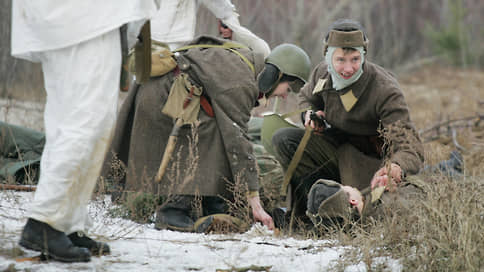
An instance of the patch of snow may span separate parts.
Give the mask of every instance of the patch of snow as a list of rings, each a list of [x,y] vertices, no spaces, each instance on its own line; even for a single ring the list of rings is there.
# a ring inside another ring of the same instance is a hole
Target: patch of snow
[[[93,257],[90,263],[63,263],[54,261],[42,262],[17,262],[11,254],[18,246],[21,231],[26,221],[26,211],[29,202],[33,199],[34,193],[5,191],[0,191],[0,272],[11,266],[18,270],[39,271],[196,271],[214,271],[218,269],[243,268],[252,265],[270,267],[270,271],[331,271],[333,266],[343,258],[348,247],[336,246],[336,241],[306,239],[302,240],[289,237],[275,236],[273,232],[258,224],[254,225],[248,232],[241,234],[231,234],[225,235],[186,233],[165,230],[161,231],[155,230],[153,224],[138,224],[132,221],[112,216],[109,212],[112,207],[109,196],[90,202],[89,211],[94,223],[88,236],[103,241],[108,242],[111,248],[111,256]],[[39,103],[0,99],[0,120],[42,131],[43,127],[43,106]],[[381,260],[392,271],[401,271],[401,267],[397,260],[385,258]],[[366,271],[365,263],[359,263],[346,267],[345,271]],[[23,249],[27,257],[38,256],[38,252]],[[120,105],[127,94],[122,93],[120,97]]]
[[[208,234],[187,233],[165,230],[159,231],[154,229],[153,224],[138,224],[129,220],[110,216],[109,209],[112,205],[108,198],[92,201],[89,208],[94,224],[89,234],[93,238],[108,242],[112,251],[111,255],[92,258],[91,262],[69,264],[52,261],[44,262],[16,262],[12,257],[4,253],[16,247],[22,228],[26,221],[26,207],[33,197],[33,193],[2,191],[0,195],[0,243],[0,272],[14,263],[16,269],[29,269],[33,271],[73,271],[77,270],[106,271],[212,271],[218,269],[225,269],[247,267],[252,265],[261,266],[271,266],[270,271],[324,271],[330,269],[341,257],[344,252],[344,247],[335,247],[333,242],[326,240],[300,240],[288,237],[276,237],[273,232],[258,224],[254,225],[248,232],[241,234]],[[37,256],[37,252],[24,249],[28,257]]]

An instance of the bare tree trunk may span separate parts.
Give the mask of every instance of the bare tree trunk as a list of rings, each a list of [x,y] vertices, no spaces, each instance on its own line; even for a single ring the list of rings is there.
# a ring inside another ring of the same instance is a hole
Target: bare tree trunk
[[[8,73],[8,69],[10,62],[9,58],[10,54],[10,30],[11,10],[11,1],[0,1],[0,37],[3,37],[0,40],[0,83],[1,81],[0,90],[0,97],[6,97],[8,93],[8,78],[10,77],[10,73]]]
[[[350,18],[360,21],[366,29],[370,41],[368,55],[370,60],[387,68],[412,67],[411,63],[417,63],[436,55],[432,47],[432,41],[427,37],[425,30],[428,25],[435,26],[437,30],[442,26],[446,26],[451,19],[449,10],[452,3],[448,0],[362,0],[358,1],[344,0],[303,0],[299,1],[287,0],[232,0],[239,14],[240,23],[265,40],[271,48],[282,43],[294,43],[303,48],[309,55],[314,66],[322,60],[323,39],[332,21],[341,18]],[[44,98],[42,76],[40,65],[10,57],[11,5],[13,0],[2,0],[0,4],[0,62],[0,97],[12,97],[31,100],[40,100]],[[456,53],[465,67],[476,65],[479,69],[484,63],[484,37],[482,33],[482,24],[484,13],[484,0],[459,0],[463,20],[459,24],[460,51]],[[209,11],[202,7],[198,13],[196,34],[218,35],[216,19]],[[475,58],[469,58],[470,54]]]

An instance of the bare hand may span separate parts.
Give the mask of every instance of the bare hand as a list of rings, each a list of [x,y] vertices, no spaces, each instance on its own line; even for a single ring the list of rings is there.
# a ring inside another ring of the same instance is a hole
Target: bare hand
[[[378,170],[373,177],[371,181],[371,187],[372,189],[379,186],[387,186],[386,190],[389,190],[395,186],[389,186],[390,182],[393,182],[392,185],[395,185],[401,182],[402,178],[401,176],[402,174],[402,170],[400,166],[398,164],[392,163],[391,165],[390,174],[391,178],[389,178],[388,168],[387,167],[383,167]]]
[[[310,116],[313,111],[312,110],[308,110],[305,114],[305,120],[304,125],[305,127],[310,126],[316,131],[318,132],[322,132],[324,129],[324,127],[317,124],[317,123],[310,119]],[[315,112],[317,115],[323,117],[321,118],[325,118],[325,113],[322,111],[320,110]]]
[[[274,229],[274,223],[272,217],[265,212],[260,203],[260,200],[258,196],[255,196],[248,199],[249,205],[252,209],[253,216],[255,220],[256,221],[260,222],[264,225],[268,227],[269,231]]]

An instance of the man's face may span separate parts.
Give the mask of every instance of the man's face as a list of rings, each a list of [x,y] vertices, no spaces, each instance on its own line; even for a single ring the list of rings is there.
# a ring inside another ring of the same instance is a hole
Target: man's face
[[[279,83],[273,92],[270,96],[271,97],[280,97],[284,99],[287,97],[290,90],[289,82],[283,82]]]
[[[362,211],[364,206],[364,202],[363,197],[360,191],[357,189],[353,187],[349,186],[342,186],[342,188],[348,196],[349,202],[352,206],[356,207],[359,213],[361,214]]]
[[[232,39],[232,34],[233,32],[228,26],[221,22],[219,22],[219,32],[221,36],[225,39]]]
[[[335,70],[343,79],[348,79],[360,69],[361,65],[361,53],[357,50],[344,52],[343,48],[336,48],[332,57],[332,63]]]

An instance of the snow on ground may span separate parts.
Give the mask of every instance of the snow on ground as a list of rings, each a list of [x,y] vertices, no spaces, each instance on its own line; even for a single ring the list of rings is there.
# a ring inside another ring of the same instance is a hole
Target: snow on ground
[[[28,204],[33,198],[34,193],[4,191],[0,191],[0,271],[74,271],[215,271],[219,269],[244,268],[253,265],[261,267],[270,267],[270,271],[334,271],[334,265],[343,258],[347,248],[337,246],[335,241],[321,240],[300,240],[288,237],[276,237],[274,233],[259,225],[255,225],[247,233],[227,235],[211,235],[176,232],[167,230],[161,231],[155,230],[153,224],[138,224],[131,221],[111,216],[109,210],[114,207],[110,204],[109,198],[93,201],[89,207],[94,223],[89,234],[93,238],[108,242],[112,252],[109,256],[95,257],[88,263],[67,264],[53,261],[43,262],[16,262],[15,258],[38,256],[37,252],[22,249],[26,255],[20,257],[16,252],[21,230],[27,219],[26,214]],[[42,113],[44,107],[39,103],[5,99],[0,99],[0,120],[42,131],[43,127]],[[373,260],[373,264],[384,263],[393,271],[403,270],[397,260],[381,258]],[[367,271],[365,263],[358,263],[345,267],[345,271]],[[121,93],[120,103],[126,95]]]
[[[89,235],[94,238],[109,242],[112,252],[110,256],[93,257],[91,262],[69,264],[52,261],[44,262],[18,262],[9,254],[17,245],[21,230],[26,221],[26,211],[28,204],[33,198],[33,193],[5,191],[0,191],[0,272],[13,265],[16,269],[32,271],[213,271],[219,269],[244,268],[252,265],[272,268],[268,271],[329,271],[345,253],[345,247],[335,246],[333,241],[321,240],[301,240],[285,237],[276,237],[273,232],[259,225],[254,225],[247,233],[226,235],[185,233],[166,230],[162,231],[155,230],[153,224],[138,224],[131,221],[111,216],[109,211],[112,206],[107,195],[104,200],[93,201],[88,207],[94,223]],[[347,267],[345,271],[366,271],[365,265],[361,263]],[[395,271],[401,270],[399,263],[391,260],[383,260]],[[23,249],[27,257],[39,255],[37,252]]]

